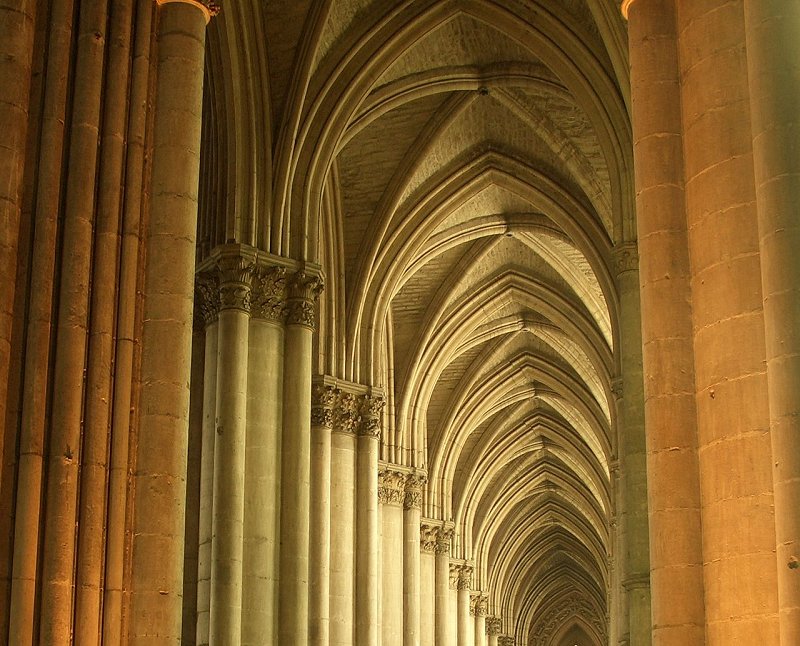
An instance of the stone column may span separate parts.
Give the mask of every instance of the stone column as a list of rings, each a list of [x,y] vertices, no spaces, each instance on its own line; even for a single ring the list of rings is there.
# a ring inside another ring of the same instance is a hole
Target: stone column
[[[284,326],[286,315],[286,280],[284,267],[263,266],[253,276],[249,338],[247,424],[246,435],[244,533],[243,546],[242,645],[278,645],[279,552],[281,483],[281,449],[283,410]]]
[[[474,617],[474,642],[475,646],[486,646],[487,610],[488,598],[480,594],[474,598],[472,609]]]
[[[682,0],[676,1],[679,44],[687,226],[692,281],[693,325],[699,465],[702,513],[706,640],[708,644],[778,644],[780,640],[776,591],[775,521],[769,403],[757,207],[753,168],[753,147],[742,2],[711,0],[701,3]],[[745,520],[750,531],[732,531],[729,519]]]
[[[137,446],[132,551],[129,644],[175,643],[181,637],[184,509],[187,442],[197,203],[205,28],[211,14],[209,6],[200,1],[162,2],[159,9],[156,101],[153,131],[150,216],[147,234],[141,366],[140,417]]]
[[[359,416],[359,401],[354,394],[340,394],[335,405],[331,460],[331,501],[330,514],[331,518],[330,631],[330,645],[351,646],[354,642],[355,595],[356,500],[356,433]]]
[[[623,586],[626,594],[629,622],[628,629],[631,643],[644,646],[651,644],[651,623],[649,579],[649,545],[646,458],[641,343],[641,317],[638,272],[638,256],[635,242],[629,242],[615,247],[614,259],[620,305],[620,341],[622,392],[618,402],[618,419],[620,443],[620,456],[623,473],[623,503],[621,519],[625,526],[623,560]]]
[[[310,526],[311,536],[309,548],[309,643],[315,646],[327,646],[329,642],[329,607],[331,556],[331,431],[333,424],[333,407],[338,396],[338,389],[317,383],[312,389],[311,412],[311,437]]]
[[[498,646],[515,646],[515,639],[511,636],[506,635],[502,635],[498,637]]]
[[[420,646],[420,527],[422,496],[423,487],[427,480],[426,476],[413,473],[407,476],[405,482],[405,489],[403,521],[403,646]]]
[[[404,570],[403,527],[403,507],[405,495],[404,485],[406,474],[386,466],[379,473],[379,499],[381,506],[382,539],[381,544],[382,565],[381,572],[382,592],[381,599],[382,619],[381,624],[383,645],[403,643],[403,584]]]
[[[435,640],[436,577],[436,558],[435,553],[437,537],[439,526],[423,521],[420,528],[420,642],[422,646],[435,646]]]
[[[251,262],[239,257],[221,257],[217,266],[219,283],[220,307],[218,326],[218,339],[216,392],[211,567],[210,624],[209,631],[210,643],[238,643],[241,638],[245,461],[249,312],[251,304],[250,286],[252,267]]]
[[[800,510],[797,505],[800,498],[800,159],[800,42],[798,38],[800,4],[783,0],[745,0],[746,38],[761,272],[765,326],[776,532],[780,644],[800,644]]]
[[[502,620],[498,617],[487,617],[486,622],[486,632],[488,640],[488,646],[498,646],[499,636],[502,631]]]
[[[439,528],[436,536],[435,555],[435,646],[449,646],[451,640],[450,621],[450,548],[452,534],[452,530]]]
[[[640,281],[648,472],[653,642],[665,646],[703,643],[704,635],[703,563],[694,378],[690,270],[685,206],[680,85],[674,0],[639,0],[628,8],[628,38],[631,69],[633,138],[636,176],[637,234],[640,253]]]
[[[383,398],[375,395],[364,395],[361,401],[361,423],[358,427],[357,452],[356,519],[357,524],[356,581],[356,643],[360,646],[377,646],[379,639],[379,563],[378,456],[381,430],[380,413],[384,404]]]
[[[310,470],[311,361],[316,299],[322,288],[321,278],[299,270],[290,280],[285,345],[282,459],[279,644],[304,646],[308,643],[309,573]]]
[[[213,507],[214,455],[216,412],[218,335],[219,295],[217,281],[209,276],[199,276],[197,283],[197,304],[205,323],[205,339],[203,393],[203,409],[201,439],[201,455],[198,548],[196,645],[207,646],[209,642],[209,630],[211,587],[212,511]]]
[[[470,614],[470,591],[472,575],[472,567],[466,564],[457,566],[457,580],[456,584],[457,590],[457,646],[472,646],[469,642],[469,638],[471,633],[470,626],[471,617]]]

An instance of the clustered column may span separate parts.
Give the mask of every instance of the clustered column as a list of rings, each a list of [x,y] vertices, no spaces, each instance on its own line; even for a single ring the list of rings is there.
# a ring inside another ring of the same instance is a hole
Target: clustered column
[[[424,646],[434,646],[435,642],[436,577],[436,540],[440,527],[423,521],[420,528],[420,606],[421,610],[420,623],[420,643]]]
[[[471,611],[474,617],[474,642],[475,646],[486,646],[486,639],[487,617],[486,619],[488,601],[487,597],[479,593],[473,600]]]
[[[420,642],[420,532],[422,489],[427,480],[425,476],[414,473],[406,475],[405,484],[403,523],[403,606],[404,646],[419,646]]]
[[[381,602],[382,616],[381,627],[383,644],[401,644],[403,640],[403,559],[400,555],[404,555],[403,544],[403,506],[405,498],[405,486],[406,473],[385,467],[379,473],[379,500],[381,504],[381,552],[382,558],[381,581],[382,589]]]
[[[450,624],[450,585],[451,581],[450,560],[450,550],[453,531],[442,527],[437,530],[435,550],[435,644],[450,644],[451,635]]]
[[[465,564],[457,565],[457,579],[456,583],[457,593],[457,642],[458,646],[473,646],[469,642],[472,635],[470,621],[471,597],[470,592],[472,576],[472,566]]]

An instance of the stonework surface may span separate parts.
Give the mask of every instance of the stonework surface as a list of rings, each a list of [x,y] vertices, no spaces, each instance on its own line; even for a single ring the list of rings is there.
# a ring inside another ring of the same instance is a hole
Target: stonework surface
[[[79,2],[0,1],[0,561],[0,644],[262,644],[292,646],[625,644],[794,646],[800,642],[800,450],[800,298],[800,165],[799,4],[782,0],[590,0],[481,2],[90,0]]]

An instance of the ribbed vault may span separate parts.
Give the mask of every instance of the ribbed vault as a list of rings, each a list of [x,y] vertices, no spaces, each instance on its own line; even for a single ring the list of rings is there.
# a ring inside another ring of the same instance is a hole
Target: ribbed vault
[[[313,204],[315,190],[321,196],[321,227],[303,238],[317,241],[333,285],[322,312],[327,342],[321,340],[320,371],[386,388],[388,404],[381,459],[428,471],[423,516],[455,523],[453,557],[474,563],[473,588],[489,595],[489,608],[523,644],[558,644],[569,634],[595,645],[606,640],[613,507],[610,466],[617,456],[613,383],[618,363],[618,304],[611,266],[612,247],[625,236],[628,158],[616,136],[626,131],[624,102],[614,78],[614,67],[589,5],[577,0],[556,16],[547,3],[435,2],[399,3],[387,14],[384,3],[332,2],[318,46],[301,144],[315,147],[303,198]],[[384,41],[383,30],[390,23],[398,36]]]
[[[613,3],[595,0],[493,2],[485,0],[386,2],[375,0],[332,0],[310,4],[291,72],[283,64],[270,71],[281,100],[273,105],[275,199],[263,213],[240,213],[209,237],[246,242],[266,239],[271,252],[321,263],[326,279],[317,347],[317,373],[384,389],[387,399],[380,459],[428,473],[421,515],[456,526],[451,556],[474,565],[472,589],[488,596],[488,609],[521,644],[598,644],[606,641],[615,500],[611,474],[618,457],[617,412],[612,387],[620,372],[619,301],[612,263],[614,247],[632,237],[629,127],[626,110],[624,32]],[[212,66],[225,57],[224,33],[210,44],[212,62],[209,110],[254,110],[253,88],[231,88]],[[207,132],[208,164],[226,148],[250,164],[260,163],[243,132]],[[257,187],[227,187],[226,177],[215,177],[218,198],[236,204],[237,194]],[[268,41],[278,49],[288,34],[274,32]]]

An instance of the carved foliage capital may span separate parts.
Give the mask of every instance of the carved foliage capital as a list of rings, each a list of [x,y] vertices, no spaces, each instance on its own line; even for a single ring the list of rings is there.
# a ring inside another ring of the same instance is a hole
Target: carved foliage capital
[[[206,325],[209,325],[218,319],[220,304],[218,281],[216,276],[204,274],[197,276],[195,286],[195,293],[196,295],[195,306]]]
[[[487,635],[496,636],[500,634],[502,630],[502,620],[498,617],[487,617],[486,622],[486,631]]]
[[[404,509],[420,509],[422,505],[422,494],[424,485],[427,483],[427,477],[420,474],[410,474],[406,477],[405,486]]]
[[[468,565],[461,565],[458,572],[457,589],[460,590],[469,590],[471,585],[473,568]]]
[[[379,471],[378,478],[378,494],[379,502],[386,505],[393,504],[398,506],[404,504],[405,492],[405,485],[406,474],[390,469],[383,468]]]
[[[439,527],[437,531],[435,552],[438,554],[449,554],[450,550],[453,533],[453,529],[449,528]]]
[[[255,274],[252,281],[251,291],[252,308],[251,312],[253,317],[279,323],[285,322],[287,313],[287,287],[286,272],[284,267],[261,267]]]
[[[615,274],[619,275],[626,272],[638,270],[639,259],[637,245],[635,241],[621,244],[615,247],[613,253],[613,258]]]
[[[420,543],[421,551],[428,553],[435,553],[436,549],[438,530],[440,527],[423,523],[420,528]]]
[[[498,638],[498,646],[514,646],[514,638],[507,635],[503,635]]]
[[[327,428],[332,428],[334,423],[334,407],[340,394],[339,390],[331,386],[321,385],[312,387],[311,422],[312,426]]]
[[[289,281],[288,301],[287,306],[288,311],[287,322],[294,325],[300,325],[313,329],[315,322],[315,307],[316,301],[323,288],[322,277],[308,274],[299,270]]]
[[[479,617],[485,617],[487,613],[488,603],[488,599],[485,595],[479,594],[472,597],[470,610],[472,615]]]
[[[358,430],[358,435],[379,439],[381,434],[381,414],[385,401],[383,397],[371,395],[362,395],[360,399],[360,424]]]
[[[348,434],[355,434],[357,428],[360,420],[359,402],[358,397],[350,393],[340,393],[336,403],[334,415],[334,431],[339,433]]]

